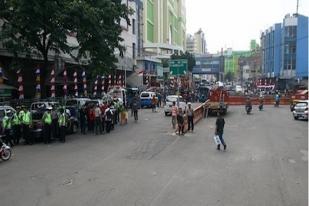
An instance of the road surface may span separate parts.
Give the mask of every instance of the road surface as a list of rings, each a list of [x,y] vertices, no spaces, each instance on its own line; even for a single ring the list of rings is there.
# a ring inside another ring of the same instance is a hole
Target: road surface
[[[259,206],[304,206],[308,204],[308,144],[307,121],[294,121],[288,107],[275,108],[266,106],[265,111],[259,112],[255,107],[252,115],[246,115],[244,107],[231,107],[226,118],[225,137],[228,147],[226,152],[216,150],[213,139],[215,118],[210,117],[201,121],[196,127],[194,133],[189,133],[184,136],[178,136],[171,130],[171,118],[164,116],[163,111],[154,114],[149,110],[143,110],[137,124],[130,120],[128,125],[118,127],[108,135],[76,135],[68,136],[66,144],[54,143],[50,145],[39,144],[31,146],[18,146],[14,148],[14,155],[9,162],[0,162],[0,196],[1,206],[72,206],[207,206],[238,206],[242,205]]]

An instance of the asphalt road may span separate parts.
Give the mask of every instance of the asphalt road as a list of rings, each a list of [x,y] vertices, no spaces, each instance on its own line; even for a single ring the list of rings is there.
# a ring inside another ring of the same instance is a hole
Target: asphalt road
[[[128,125],[118,127],[111,134],[98,136],[92,135],[78,135],[68,136],[66,144],[54,143],[50,145],[39,144],[31,146],[19,146],[14,148],[14,155],[9,162],[0,162],[0,206],[60,206],[162,206],[263,206],[304,206],[308,204],[308,142],[307,121],[294,121],[288,107],[275,108],[266,106],[265,111],[259,112],[255,107],[252,115],[246,115],[243,107],[231,107],[226,118],[225,139],[229,148],[225,152],[216,150],[213,139],[215,118],[211,117],[200,122],[196,127],[194,133],[189,133],[184,136],[176,136],[171,129],[170,117],[164,117],[163,112],[153,113],[149,110],[143,110],[139,122],[135,124],[131,119]]]

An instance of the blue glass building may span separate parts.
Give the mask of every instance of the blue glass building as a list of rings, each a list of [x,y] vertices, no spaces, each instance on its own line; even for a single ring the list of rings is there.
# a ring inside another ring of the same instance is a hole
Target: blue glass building
[[[308,41],[308,17],[297,14],[291,15],[286,15],[282,23],[277,23],[262,33],[261,38],[262,60],[262,72],[264,77],[273,77],[282,82],[281,87],[288,87],[297,81],[308,79],[308,70],[309,66],[308,61],[309,56],[308,49],[309,48]]]

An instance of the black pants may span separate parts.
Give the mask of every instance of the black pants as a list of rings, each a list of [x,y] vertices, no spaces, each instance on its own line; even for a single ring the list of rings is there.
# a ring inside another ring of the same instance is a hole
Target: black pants
[[[44,136],[43,137],[44,143],[47,144],[51,142],[51,125],[49,124],[44,124],[43,131]]]
[[[188,116],[188,131],[191,130],[192,130],[193,132],[194,128],[193,116]]]
[[[52,137],[53,139],[57,139],[59,136],[59,130],[58,123],[58,119],[53,119],[52,122],[51,127],[51,131]]]
[[[61,142],[65,142],[66,140],[65,136],[66,138],[66,127],[64,126],[60,126],[59,131],[59,138]]]
[[[15,125],[13,126],[13,130],[14,138],[13,136],[14,144],[19,144],[21,136],[21,125]]]
[[[106,124],[106,132],[109,133],[111,129],[112,123],[111,121],[107,121],[105,122]]]
[[[181,133],[184,134],[184,125],[182,124],[178,124],[178,132],[180,136]]]
[[[134,118],[137,122],[138,118],[138,110],[134,110]]]
[[[11,133],[11,129],[5,129],[4,133],[5,135],[5,136],[4,140],[5,144],[12,146],[10,147],[14,146],[12,137]]]
[[[85,120],[81,120],[80,122],[80,126],[81,132],[82,134],[86,134],[86,121]]]
[[[25,124],[22,125],[23,131],[23,137],[25,141],[26,144],[32,144],[34,143],[34,139],[32,135],[30,135],[30,130],[29,125]]]
[[[105,118],[102,118],[101,123],[102,127],[101,125],[102,131],[103,133],[105,130]]]
[[[101,118],[100,117],[96,117],[95,122],[95,134],[98,134],[100,131],[100,135],[102,132],[102,127]]]

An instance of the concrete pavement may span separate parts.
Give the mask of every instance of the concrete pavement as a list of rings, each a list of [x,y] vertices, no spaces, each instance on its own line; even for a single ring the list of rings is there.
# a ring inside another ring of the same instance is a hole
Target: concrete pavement
[[[19,146],[14,149],[14,157],[8,162],[0,162],[0,194],[1,206],[18,205],[40,205],[45,206],[68,205],[82,206],[86,205],[149,206],[193,206],[204,205],[232,206],[236,205],[295,206],[308,205],[308,142],[307,121],[294,121],[288,107],[275,108],[266,106],[264,111],[260,112],[255,107],[252,115],[246,115],[243,107],[231,107],[226,118],[225,138],[228,148],[226,152],[216,150],[213,139],[215,118],[211,117],[200,122],[196,127],[194,133],[189,133],[184,136],[178,136],[173,133],[171,126],[170,117],[164,117],[163,112],[153,113],[149,110],[143,110],[137,124],[130,120],[129,125],[121,126],[108,135],[97,136],[93,135],[77,135],[69,136],[66,144],[56,143],[47,146],[42,144],[30,146]]]

